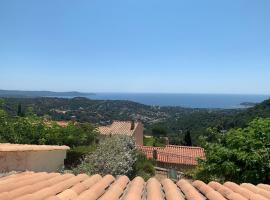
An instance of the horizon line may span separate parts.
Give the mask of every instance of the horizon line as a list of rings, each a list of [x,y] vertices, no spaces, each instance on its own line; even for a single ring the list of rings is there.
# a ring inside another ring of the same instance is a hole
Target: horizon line
[[[106,94],[104,93],[111,94],[162,94],[178,94],[197,95],[257,95],[266,96],[270,96],[270,94],[254,93],[223,93],[205,92],[142,92],[124,91],[114,91],[96,92],[98,91],[89,92],[77,90],[65,90],[59,91],[47,90],[33,90],[25,89],[27,90],[21,89],[0,89],[0,91],[8,91],[31,92],[51,92],[62,93],[73,92],[89,94]]]

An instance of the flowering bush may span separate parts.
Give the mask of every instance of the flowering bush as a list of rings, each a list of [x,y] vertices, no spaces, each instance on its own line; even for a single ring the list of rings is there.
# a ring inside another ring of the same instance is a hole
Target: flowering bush
[[[115,176],[120,175],[131,175],[133,172],[133,166],[136,161],[136,150],[134,141],[132,137],[121,135],[113,136],[104,138],[100,143],[95,151],[86,155],[82,163],[73,170],[76,173],[82,173],[93,174],[97,173],[103,175],[107,174],[111,174]]]

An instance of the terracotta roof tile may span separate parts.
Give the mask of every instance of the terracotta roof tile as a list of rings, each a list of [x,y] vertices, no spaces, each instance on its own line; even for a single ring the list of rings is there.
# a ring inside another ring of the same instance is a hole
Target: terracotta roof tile
[[[205,200],[205,197],[202,196],[202,194],[200,194],[198,190],[197,190],[187,181],[183,179],[181,179],[181,180],[177,182],[177,184],[183,192],[187,200]]]
[[[67,146],[63,146],[51,145],[37,145],[19,144],[1,143],[0,144],[0,152],[8,152],[13,151],[11,152],[18,151],[34,151],[57,150],[66,150],[71,149]]]
[[[27,194],[33,193],[46,187],[50,186],[69,178],[73,176],[71,174],[67,174],[63,175],[58,174],[57,176],[53,177],[35,184],[23,186],[16,189],[9,193],[9,197],[10,199],[14,199]],[[0,196],[1,198],[1,193]]]
[[[121,196],[129,181],[129,178],[125,176],[121,176],[110,186],[105,194],[100,198],[98,199],[103,200],[118,200],[120,196]]]
[[[134,129],[131,130],[132,123],[129,121],[114,121],[111,125],[105,126],[100,126],[98,129],[99,133],[103,135],[116,135],[120,134],[132,136],[135,130],[139,123],[137,122],[134,123]]]
[[[270,186],[265,184],[259,184],[256,186],[262,189],[264,189],[270,192]]]
[[[147,182],[146,186],[147,196],[147,200],[162,200],[163,198],[163,194],[161,185],[157,179],[155,178],[150,178]]]
[[[174,183],[172,180],[168,179],[165,179],[161,182],[164,190],[165,194],[167,200],[185,200],[185,198],[181,191],[179,189]]]
[[[141,146],[137,145],[137,148],[143,152],[147,157],[148,158],[153,158],[153,151],[156,150],[157,154],[157,161],[167,163],[179,164],[190,165],[197,165],[197,158],[204,158],[204,149],[200,147],[181,146],[173,145],[166,145],[165,147],[161,147]]]
[[[216,190],[222,195],[226,198],[230,200],[247,200],[247,198],[246,198],[240,194],[235,192],[229,188],[224,185],[220,185],[222,184],[215,182],[211,182],[210,181],[209,186]]]
[[[268,192],[269,192],[270,185],[262,184],[254,185],[246,183],[239,185],[232,182],[226,182],[223,185],[217,182],[211,182],[208,184],[198,180],[192,182],[182,179],[175,183],[169,179],[165,179],[160,182],[156,178],[151,178],[145,183],[141,177],[136,177],[131,182],[127,176],[120,176],[116,178],[110,175],[107,175],[102,178],[100,175],[89,176],[85,174],[80,174],[76,176],[72,174],[44,173],[39,173],[25,172],[0,178],[0,199],[3,200],[94,200],[98,199],[103,200],[156,200],[162,199],[171,200],[253,200],[269,200]]]
[[[128,190],[124,196],[124,199],[127,200],[139,200],[141,199],[144,188],[144,184],[145,184],[144,180],[140,177],[135,177],[137,178],[134,178],[131,182],[128,187]]]
[[[80,194],[77,200],[93,200],[98,198],[103,195],[106,190],[115,179],[114,177],[110,175],[107,175],[104,177],[99,181],[95,184],[89,189]]]
[[[270,199],[270,192],[266,190],[259,187],[256,187],[255,185],[248,183],[244,183],[240,185],[240,186],[249,190],[256,194],[263,196],[266,198]]]

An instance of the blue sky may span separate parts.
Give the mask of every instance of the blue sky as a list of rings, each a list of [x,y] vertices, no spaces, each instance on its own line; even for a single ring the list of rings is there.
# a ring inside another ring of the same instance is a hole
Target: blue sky
[[[117,0],[113,1],[97,0],[48,0],[44,1],[32,0],[0,0],[0,89],[46,90],[61,91],[69,91],[73,90],[89,92],[155,92],[178,93],[234,93],[257,94],[270,94],[270,0],[203,0],[174,0],[170,1],[148,0]]]

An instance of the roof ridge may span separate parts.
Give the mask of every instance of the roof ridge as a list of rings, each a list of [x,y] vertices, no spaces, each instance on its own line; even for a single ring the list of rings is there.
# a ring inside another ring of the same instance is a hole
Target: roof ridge
[[[172,147],[181,148],[185,148],[198,149],[204,149],[201,147],[195,146],[191,146],[177,145],[169,145],[171,144],[164,146],[166,147]]]

